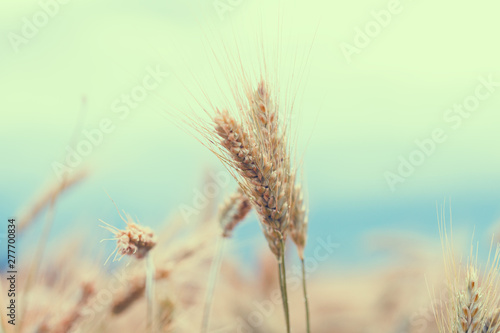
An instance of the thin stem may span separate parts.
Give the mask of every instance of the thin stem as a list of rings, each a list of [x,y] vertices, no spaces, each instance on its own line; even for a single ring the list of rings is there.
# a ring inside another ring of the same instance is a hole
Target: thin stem
[[[154,332],[154,320],[155,316],[154,314],[154,310],[155,280],[154,276],[155,274],[155,269],[153,259],[151,253],[148,253],[146,257],[146,287],[147,309],[147,322],[150,332]]]
[[[306,317],[307,333],[310,333],[310,324],[309,309],[309,305],[307,293],[306,282],[306,278],[305,267],[304,258],[301,258],[302,274],[302,280],[303,290],[305,309],[306,313]]]
[[[208,283],[203,312],[201,332],[204,333],[208,332],[209,322],[210,318],[213,299],[214,292],[218,274],[219,273],[222,260],[223,254],[224,237],[219,237],[216,246],[216,253],[211,265],[208,281]]]
[[[285,256],[284,257],[285,247],[285,243],[282,237],[280,241],[281,252],[280,257],[278,261],[279,274],[280,280],[280,286],[282,297],[285,316],[286,323],[287,333],[290,333],[290,323],[289,312],[287,292],[286,279]]]

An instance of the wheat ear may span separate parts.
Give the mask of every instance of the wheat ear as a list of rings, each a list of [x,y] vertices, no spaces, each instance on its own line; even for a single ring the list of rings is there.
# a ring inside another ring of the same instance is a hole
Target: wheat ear
[[[249,199],[260,218],[265,236],[272,252],[279,258],[281,249],[279,232],[284,232],[287,224],[288,200],[284,187],[286,180],[284,170],[273,170],[273,163],[266,155],[259,152],[259,148],[253,134],[248,132],[235,118],[226,111],[221,111],[214,119],[216,132],[220,138],[220,143],[226,150],[231,159],[230,164],[239,175],[240,186],[245,194]]]

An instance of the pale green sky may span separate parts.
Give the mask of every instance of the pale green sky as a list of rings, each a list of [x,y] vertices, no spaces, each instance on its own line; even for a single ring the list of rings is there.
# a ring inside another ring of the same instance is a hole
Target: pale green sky
[[[476,110],[455,129],[444,117],[446,110],[487,88],[478,88],[480,77],[500,82],[498,34],[500,30],[499,3],[492,1],[457,1],[401,0],[399,4],[386,1],[333,2],[329,1],[282,2],[280,11],[284,19],[282,45],[296,44],[303,53],[314,39],[307,79],[303,82],[304,92],[299,99],[301,148],[311,135],[306,154],[306,175],[311,191],[337,197],[394,195],[383,176],[386,171],[397,173],[400,155],[407,158],[418,148],[413,141],[429,138],[434,129],[441,128],[447,136],[403,184],[396,185],[397,193],[420,195],[434,191],[446,195],[451,192],[476,188],[487,190],[499,180],[500,156],[497,152],[500,96],[500,86],[496,87],[480,103]],[[210,43],[216,52],[224,53],[211,36],[238,36],[240,43],[247,47],[262,19],[264,33],[270,41],[280,22],[267,1],[161,1],[118,1],[74,0],[59,7],[58,13],[16,52],[9,42],[9,33],[21,34],[24,16],[31,20],[42,9],[36,1],[3,0],[0,5],[0,70],[2,155],[9,163],[3,163],[1,169],[12,176],[2,182],[38,182],[53,175],[51,162],[60,160],[78,117],[80,97],[86,95],[89,102],[85,128],[95,128],[103,118],[111,118],[117,128],[83,161],[94,168],[98,180],[139,178],[143,181],[157,181],[159,174],[173,175],[168,184],[180,184],[206,165],[218,167],[218,162],[196,142],[159,115],[167,106],[158,102],[157,97],[182,106],[187,95],[174,77],[167,78],[122,121],[112,110],[111,104],[124,93],[129,93],[148,73],[146,68],[159,66],[166,71],[172,68],[184,82],[189,82],[187,67],[199,81],[213,86],[207,52],[201,45]],[[394,7],[398,8],[373,36],[348,63],[340,47],[346,43],[355,46],[356,32],[376,25],[374,10],[379,16]],[[219,14],[214,4],[226,3],[232,10]]]

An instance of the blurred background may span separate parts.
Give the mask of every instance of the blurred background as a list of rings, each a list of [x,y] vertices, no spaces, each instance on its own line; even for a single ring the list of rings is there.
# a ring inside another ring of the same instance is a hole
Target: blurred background
[[[298,154],[303,156],[310,214],[308,255],[313,256],[315,247],[327,238],[338,246],[314,274],[318,275],[381,265],[390,260],[382,248],[393,239],[425,247],[436,247],[435,257],[440,258],[437,206],[450,201],[457,235],[463,233],[466,248],[475,229],[475,239],[487,244],[500,218],[499,127],[500,84],[498,34],[498,3],[491,1],[385,1],[376,0],[348,2],[314,1],[272,3],[258,0],[134,1],[54,1],[3,0],[0,4],[0,82],[2,119],[0,123],[1,189],[0,209],[4,218],[22,215],[45,189],[58,182],[58,171],[68,156],[93,130],[101,128],[102,138],[97,135],[95,145],[79,147],[87,154],[76,160],[74,170],[90,170],[87,178],[67,191],[58,201],[49,246],[61,237],[84,232],[93,235],[88,241],[97,243],[108,234],[97,227],[99,218],[118,225],[119,220],[106,192],[125,210],[155,229],[171,216],[183,216],[186,207],[205,207],[197,198],[218,175],[223,181],[216,186],[216,196],[222,198],[236,186],[212,154],[173,122],[171,115],[191,103],[190,91],[198,91],[193,82],[213,87],[211,52],[225,54],[221,45],[243,45],[260,34],[266,36],[270,46],[276,33],[281,31],[285,50],[296,50],[301,64],[307,67],[297,99]],[[266,245],[254,216],[235,231],[234,254],[252,262]],[[26,254],[31,241],[39,238],[40,223],[24,235]]]

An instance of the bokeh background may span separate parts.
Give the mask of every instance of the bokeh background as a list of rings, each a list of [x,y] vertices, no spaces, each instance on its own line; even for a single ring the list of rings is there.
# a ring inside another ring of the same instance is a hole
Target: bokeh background
[[[298,152],[304,156],[304,170],[310,211],[309,248],[314,249],[321,237],[328,237],[339,246],[314,274],[319,275],[385,264],[389,255],[373,244],[392,237],[417,242],[439,249],[437,205],[451,201],[454,227],[469,245],[473,229],[476,240],[488,242],[500,216],[499,194],[500,86],[498,35],[498,3],[491,1],[361,1],[347,2],[315,1],[271,3],[257,0],[135,1],[74,0],[56,5],[56,13],[37,29],[30,38],[23,37],[23,29],[50,1],[4,0],[0,2],[0,99],[1,217],[19,216],[44,189],[58,181],[53,162],[64,162],[67,147],[85,138],[81,131],[95,129],[105,117],[115,126],[78,166],[89,171],[89,178],[60,197],[49,244],[57,248],[57,240],[78,233],[88,233],[90,242],[97,243],[107,232],[98,228],[98,218],[118,224],[118,218],[106,191],[122,208],[154,228],[171,216],[179,215],[182,205],[193,205],[193,199],[207,181],[207,174],[225,172],[218,160],[165,114],[179,111],[188,101],[193,80],[213,87],[210,51],[221,52],[220,39],[230,46],[235,35],[241,46],[263,31],[269,44],[278,30],[283,34],[282,44],[303,53],[310,50],[307,67],[298,98]],[[149,67],[171,73],[122,120],[112,105],[143,81]],[[446,137],[403,181],[391,188],[386,178],[388,171],[397,174],[401,162],[419,149],[415,141],[428,140],[435,129],[441,129]],[[233,254],[251,262],[266,245],[254,216],[236,231]],[[458,125],[457,113],[450,113],[455,104],[472,103],[483,80],[492,81],[489,93]],[[24,235],[22,251],[29,257],[31,242],[39,238],[40,222]],[[230,181],[219,192],[221,198],[235,187]],[[104,253],[112,248],[101,244],[94,246]],[[359,37],[364,29],[372,29],[371,36]],[[384,24],[372,24],[386,12]],[[357,51],[346,56],[349,46]]]

